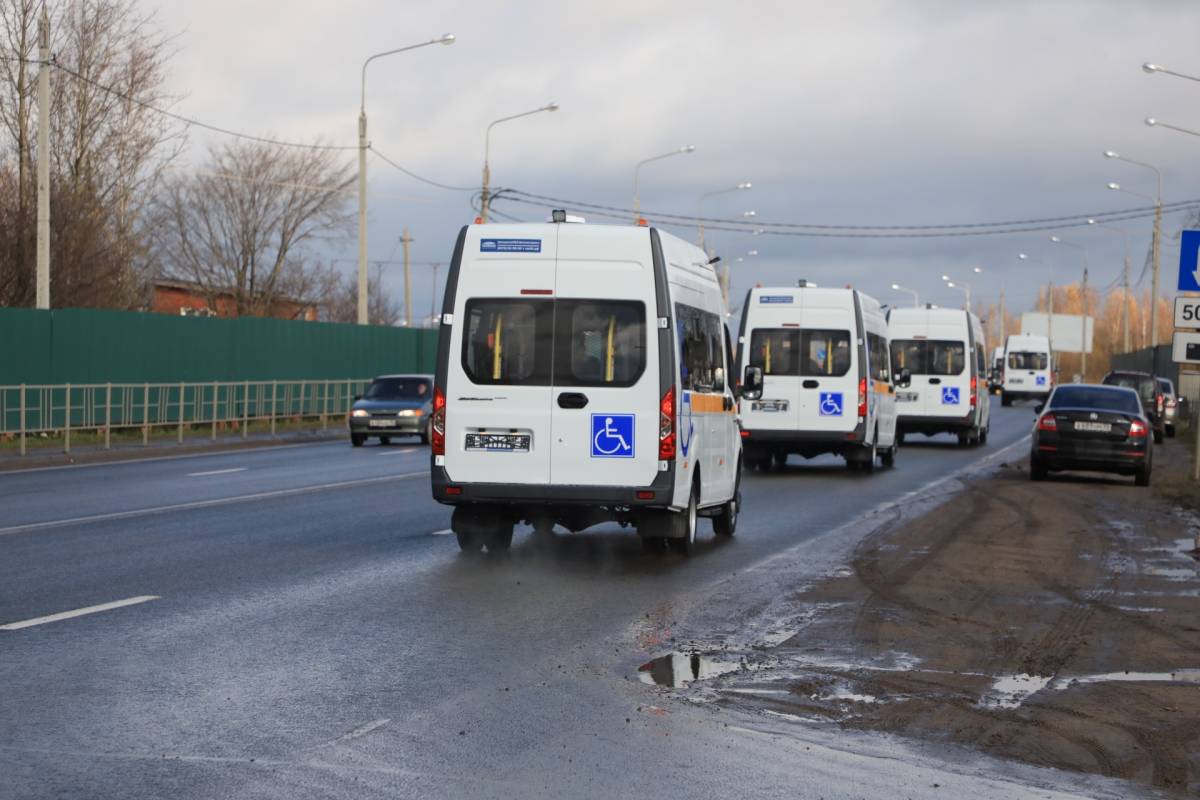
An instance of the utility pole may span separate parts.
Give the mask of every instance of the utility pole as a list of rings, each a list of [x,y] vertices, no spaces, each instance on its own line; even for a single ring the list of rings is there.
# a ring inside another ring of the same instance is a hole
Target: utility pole
[[[431,290],[431,302],[430,319],[434,327],[437,327],[436,319],[437,315],[436,300],[437,288],[438,284],[437,277],[440,264],[434,261],[431,265],[433,272]]]
[[[1123,279],[1123,300],[1122,317],[1123,339],[1123,352],[1127,353],[1131,351],[1130,330],[1130,290],[1129,281],[1130,263],[1127,247],[1125,257]]]
[[[37,185],[38,189],[37,205],[36,308],[46,310],[50,309],[50,206],[49,165],[50,47],[50,27],[48,13],[44,4],[38,30],[40,63],[38,75]]]
[[[404,283],[405,301],[405,325],[410,328],[412,324],[412,307],[411,286],[410,263],[410,244],[413,240],[410,236],[407,227],[405,227],[402,234],[401,241],[403,248]]]
[[[1000,340],[999,347],[1006,347],[1006,322],[1005,299],[1004,290],[1002,286],[1000,293],[1000,323],[999,327],[1000,333]]]
[[[1155,216],[1152,247],[1153,253],[1153,266],[1150,310],[1151,318],[1151,348],[1157,347],[1158,341],[1157,330],[1158,332],[1157,304],[1159,296],[1160,254],[1160,241],[1162,206],[1161,174],[1159,180],[1157,199],[1155,207]]]
[[[1087,283],[1088,279],[1088,270],[1085,266],[1083,273],[1081,296],[1082,313],[1081,318],[1081,381],[1086,382],[1087,354],[1086,349],[1087,344],[1086,339],[1088,311]]]
[[[367,261],[367,152],[368,145],[367,132],[367,119],[364,105],[360,112],[358,123],[359,144],[358,149],[358,277],[357,324],[368,325],[368,284]]]

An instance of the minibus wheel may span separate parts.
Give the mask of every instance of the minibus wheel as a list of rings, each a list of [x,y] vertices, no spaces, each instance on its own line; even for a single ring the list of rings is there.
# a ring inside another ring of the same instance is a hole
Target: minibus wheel
[[[712,518],[713,529],[716,536],[731,537],[735,535],[740,507],[740,491],[741,463],[739,462],[733,497],[721,509],[718,515]]]
[[[693,486],[689,496],[687,509],[683,512],[672,515],[670,523],[673,529],[673,536],[666,541],[671,550],[685,556],[690,556],[694,552],[697,523],[697,511],[699,490],[697,473],[697,480],[693,482]]]
[[[486,543],[488,553],[493,555],[508,551],[511,545],[513,534],[513,525],[511,521],[505,521],[497,520],[494,528],[487,538]]]

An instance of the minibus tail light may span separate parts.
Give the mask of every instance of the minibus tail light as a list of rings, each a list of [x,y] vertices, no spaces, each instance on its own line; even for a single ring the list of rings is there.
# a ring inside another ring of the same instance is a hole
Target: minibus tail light
[[[445,434],[446,400],[444,390],[440,387],[435,387],[433,402],[433,412],[431,422],[432,433],[431,440],[432,455],[445,455]]]
[[[977,407],[977,402],[978,380],[976,376],[972,376],[970,380],[970,406],[973,411]]]
[[[1044,431],[1057,432],[1057,421],[1055,417],[1052,413],[1046,413],[1039,419],[1037,427],[1038,431]]]
[[[867,382],[866,377],[860,379],[858,389],[858,416],[864,419],[868,416]]]
[[[659,460],[674,460],[676,456],[675,403],[675,388],[671,387],[663,396],[660,403],[660,423]]]

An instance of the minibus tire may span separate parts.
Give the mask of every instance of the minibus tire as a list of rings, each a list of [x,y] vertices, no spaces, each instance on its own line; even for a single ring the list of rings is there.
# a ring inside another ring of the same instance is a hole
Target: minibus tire
[[[497,521],[495,529],[486,537],[486,547],[490,555],[496,555],[506,552],[510,549],[513,537],[513,525],[511,521]]]
[[[741,462],[738,466],[737,477],[735,481],[734,494],[730,501],[723,506],[718,514],[712,518],[714,534],[723,537],[731,537],[735,535],[740,509],[740,492]]]
[[[882,454],[881,459],[882,465],[891,469],[895,464],[895,460],[898,448],[898,443],[894,443],[892,447]]]
[[[456,532],[456,537],[461,550],[464,554],[475,554],[481,551],[483,544],[481,539],[476,534],[467,532]]]
[[[391,442],[390,436],[379,436],[380,446],[386,446],[390,445],[390,440]]]
[[[983,428],[980,433],[978,443],[981,445],[985,445],[988,439],[989,429],[987,428]]]
[[[674,535],[667,540],[668,547],[673,551],[685,556],[689,556],[694,552],[698,514],[698,481],[699,475],[697,474],[690,493],[687,508],[683,512],[671,514],[670,524]]]

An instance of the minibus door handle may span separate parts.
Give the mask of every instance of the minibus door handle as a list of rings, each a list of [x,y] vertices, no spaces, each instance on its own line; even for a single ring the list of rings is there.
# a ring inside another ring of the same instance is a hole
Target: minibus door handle
[[[928,382],[929,382],[930,385],[937,385],[941,383],[941,379],[939,378],[933,377],[935,378],[930,378]]]
[[[819,381],[810,379],[802,381],[803,388],[810,389],[814,389],[819,387]]]
[[[578,392],[563,392],[558,395],[557,401],[560,408],[567,409],[583,409],[589,402],[588,398],[585,394]]]

